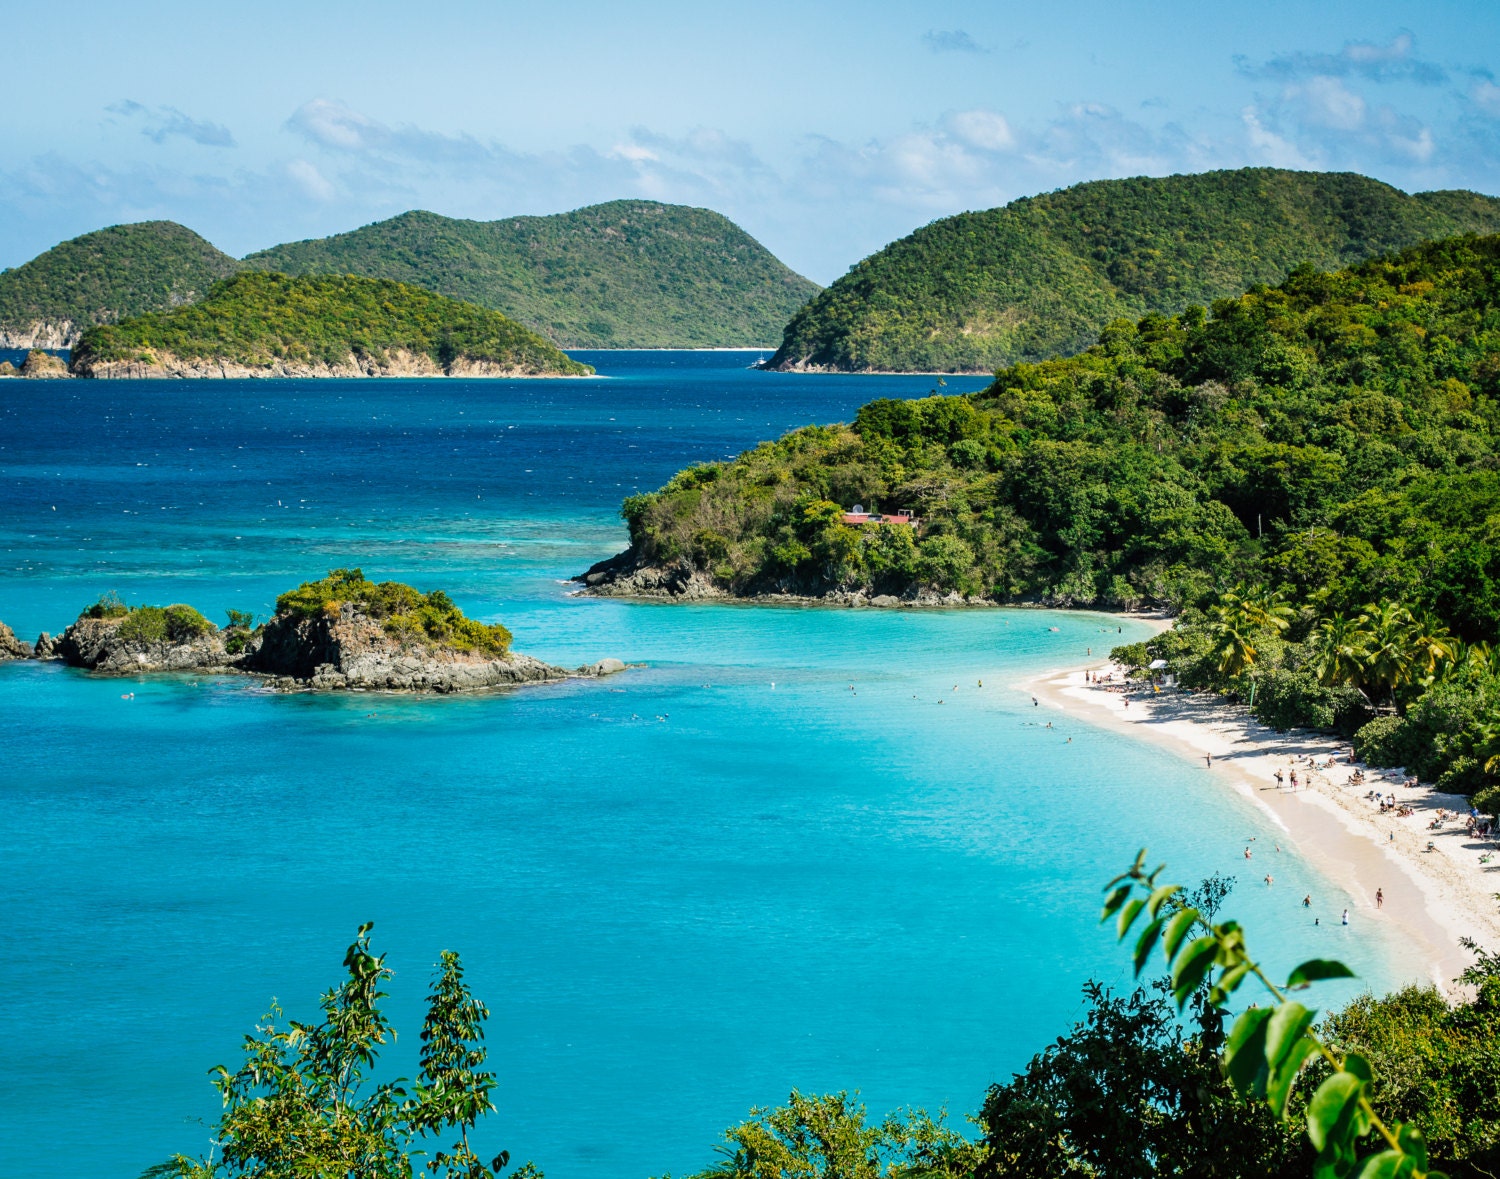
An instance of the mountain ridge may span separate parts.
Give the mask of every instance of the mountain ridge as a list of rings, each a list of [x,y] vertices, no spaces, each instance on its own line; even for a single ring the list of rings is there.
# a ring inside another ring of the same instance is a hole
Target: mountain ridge
[[[1002,366],[1081,351],[1112,319],[1176,313],[1255,286],[1279,283],[1300,264],[1328,270],[1455,233],[1500,231],[1500,200],[1460,189],[1412,195],[1356,173],[1323,173],[1251,168],[1157,178],[1093,181],[988,209],[941,218],[872,254],[806,304],[787,324],[781,346],[766,367],[780,370],[990,372]]]

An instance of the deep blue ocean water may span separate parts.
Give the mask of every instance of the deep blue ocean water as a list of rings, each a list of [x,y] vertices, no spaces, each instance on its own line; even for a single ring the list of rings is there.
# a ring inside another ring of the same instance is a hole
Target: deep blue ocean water
[[[875,1114],[908,1103],[964,1114],[1082,1013],[1080,986],[1090,976],[1125,985],[1124,954],[1095,923],[1100,886],[1146,844],[1188,883],[1216,870],[1242,874],[1230,905],[1277,967],[1315,955],[1342,955],[1377,989],[1396,980],[1393,947],[1301,912],[1306,891],[1326,918],[1347,904],[1254,809],[1193,763],[1033,707],[1017,681],[1143,634],[1139,625],[1090,614],[1014,610],[911,612],[628,603],[572,597],[564,579],[624,546],[620,497],[804,423],[845,420],[870,397],[924,395],[933,378],[798,376],[747,372],[752,353],[582,353],[605,377],[574,381],[0,382],[0,617],[24,637],[60,629],[100,593],[268,613],[278,592],[340,564],[448,591],[469,613],[510,625],[520,650],[570,665],[610,655],[650,665],[610,680],[459,699],[275,696],[244,680],[100,680],[52,665],[0,665],[0,1175],[132,1176],[174,1151],[205,1152],[217,1104],[206,1070],[226,1062],[274,996],[293,1017],[309,1017],[363,919],[397,971],[389,1004],[403,1035],[387,1061],[410,1073],[429,968],[444,947],[462,952],[474,990],[492,1007],[489,1047],[501,1084],[480,1145],[538,1161],[552,1179],[679,1174],[709,1164],[721,1129],[791,1090],[859,1089]],[[1248,838],[1282,842],[1274,890],[1245,874],[1240,852]]]

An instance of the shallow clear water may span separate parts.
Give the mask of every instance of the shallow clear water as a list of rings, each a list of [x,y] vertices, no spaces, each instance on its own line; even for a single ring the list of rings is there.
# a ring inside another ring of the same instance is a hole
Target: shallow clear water
[[[469,699],[273,696],[244,681],[100,680],[53,666],[0,665],[0,910],[6,917],[0,968],[0,1174],[130,1176],[175,1150],[204,1151],[217,1104],[206,1079],[276,996],[293,1016],[310,1016],[357,923],[368,918],[396,970],[390,1005],[405,1035],[389,1059],[409,1072],[428,970],[442,948],[457,948],[493,1013],[489,1044],[502,1083],[481,1144],[538,1161],[553,1179],[680,1173],[709,1163],[721,1128],[791,1089],[859,1088],[875,1112],[911,1102],[963,1114],[1081,1013],[1080,984],[1091,976],[1124,983],[1123,955],[1094,922],[1099,886],[1145,844],[1183,881],[1237,868],[1246,839],[1282,840],[1274,890],[1245,877],[1231,903],[1278,966],[1320,953],[1342,955],[1375,987],[1394,981],[1391,948],[1335,923],[1314,928],[1297,903],[1309,891],[1325,919],[1346,904],[1251,807],[1191,763],[1033,708],[1017,681],[1140,634],[1100,615],[1030,611],[896,612],[627,603],[573,598],[561,580],[624,546],[617,503],[693,461],[724,456],[800,423],[846,419],[871,396],[925,394],[933,380],[752,374],[741,354],[581,354],[611,379],[545,382],[0,382],[0,616],[24,636],[60,628],[100,593],[267,613],[278,591],[340,563],[450,592],[468,612],[508,623],[520,650],[568,664],[612,655],[650,665],[614,679]]]

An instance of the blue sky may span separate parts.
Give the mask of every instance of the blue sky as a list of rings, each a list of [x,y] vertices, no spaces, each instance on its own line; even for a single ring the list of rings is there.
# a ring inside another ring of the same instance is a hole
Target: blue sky
[[[1128,3],[711,3],[403,3],[264,0],[254,5],[83,2],[59,9],[19,4],[7,16],[9,55],[0,79],[6,151],[0,162],[0,266],[16,265],[63,238],[107,224],[160,217],[183,221],[234,255],[287,240],[336,232],[417,207],[475,219],[552,212],[627,195],[704,205],[730,215],[796,269],[825,284],[874,249],[937,217],[1089,179],[1259,164],[1365,172],[1411,191],[1459,186],[1500,195],[1500,6],[1492,2],[1319,2],[1198,5]]]

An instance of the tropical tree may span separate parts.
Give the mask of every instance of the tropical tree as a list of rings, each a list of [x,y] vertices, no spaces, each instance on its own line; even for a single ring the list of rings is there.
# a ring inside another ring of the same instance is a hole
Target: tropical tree
[[[1393,698],[1398,688],[1410,681],[1417,664],[1418,654],[1413,642],[1417,626],[1411,611],[1396,601],[1367,605],[1356,620],[1363,635],[1364,650],[1360,670],[1360,687],[1374,690],[1379,699]]]
[[[425,1153],[413,1148],[415,1138],[458,1130],[459,1140],[452,1148],[436,1153],[422,1175],[428,1179],[492,1179],[509,1161],[504,1151],[486,1167],[469,1143],[468,1133],[480,1116],[492,1111],[493,1074],[484,1071],[483,1024],[489,1010],[467,990],[458,954],[444,952],[429,997],[418,1082],[410,1093],[401,1077],[375,1085],[370,1076],[382,1046],[396,1035],[380,1006],[391,971],[370,946],[371,922],[360,927],[344,958],[347,979],[320,999],[323,1018],[317,1025],[283,1020],[275,1006],[244,1044],[245,1061],[234,1073],[221,1065],[211,1074],[225,1104],[216,1139],[219,1157],[196,1160],[180,1155],[148,1171],[148,1176],[211,1179],[412,1179]],[[528,1162],[511,1179],[541,1179]]]
[[[1284,984],[1277,985],[1250,953],[1243,928],[1233,920],[1217,921],[1191,904],[1174,904],[1181,886],[1157,883],[1164,867],[1147,872],[1144,849],[1129,870],[1108,883],[1101,922],[1115,917],[1118,936],[1123,942],[1144,916],[1146,922],[1136,937],[1133,958],[1137,977],[1160,945],[1170,971],[1170,987],[1180,1011],[1208,984],[1207,1004],[1223,1011],[1244,982],[1253,980],[1265,987],[1270,1003],[1251,1006],[1236,1018],[1221,1055],[1224,1075],[1240,1095],[1263,1105],[1279,1120],[1286,1120],[1294,1087],[1309,1060],[1321,1059],[1327,1074],[1305,1102],[1306,1136],[1317,1154],[1313,1167],[1313,1179],[1422,1179],[1440,1174],[1430,1168],[1426,1143],[1420,1129],[1410,1122],[1385,1123],[1372,1104],[1376,1080],[1369,1061],[1357,1052],[1337,1052],[1314,1029],[1316,1013],[1289,996],[1321,980],[1354,977],[1346,965],[1330,959],[1311,959],[1293,970]],[[1360,1159],[1361,1143],[1374,1134],[1377,1152]]]
[[[1318,623],[1311,636],[1314,653],[1313,669],[1322,684],[1330,686],[1357,681],[1363,670],[1365,633],[1356,620],[1337,612]]]

